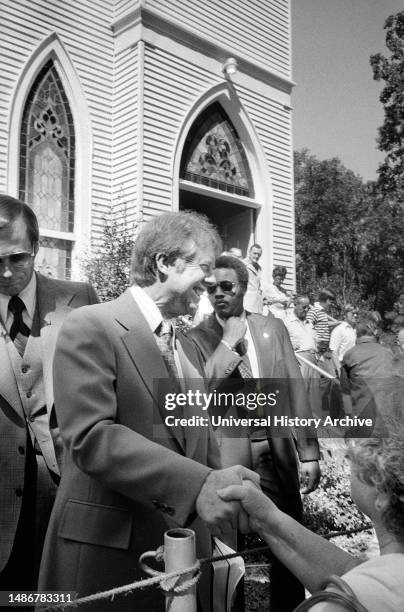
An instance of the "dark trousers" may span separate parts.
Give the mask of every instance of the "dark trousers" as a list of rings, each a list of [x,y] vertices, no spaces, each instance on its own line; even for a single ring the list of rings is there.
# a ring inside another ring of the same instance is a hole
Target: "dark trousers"
[[[290,571],[269,551],[265,553],[271,566],[270,577],[270,612],[292,612],[305,597],[304,587]],[[268,445],[268,450],[260,454],[258,459],[254,466],[254,470],[260,475],[262,491],[284,512],[288,514],[301,523],[303,510],[301,499],[297,493],[288,495],[285,489],[288,485],[284,483],[280,486],[279,480],[273,465],[270,447]],[[298,486],[298,476],[296,472],[296,483],[289,483],[294,490]]]
[[[39,571],[43,545],[56,490],[56,486],[51,478],[42,456],[35,454],[29,434],[27,432],[26,458],[24,480],[24,488],[21,509],[13,546],[8,562],[0,575],[0,591],[35,591],[37,587]],[[18,607],[19,610],[33,610],[33,607]],[[0,610],[10,610],[10,608],[0,607]]]

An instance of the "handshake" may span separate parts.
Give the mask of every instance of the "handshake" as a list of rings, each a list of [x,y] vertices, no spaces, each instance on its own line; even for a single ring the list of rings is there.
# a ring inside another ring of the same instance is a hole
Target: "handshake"
[[[222,470],[214,470],[210,472],[204,483],[196,500],[196,511],[199,516],[208,526],[213,536],[220,537],[237,529],[242,533],[247,533],[252,530],[256,531],[258,526],[257,521],[265,517],[273,505],[261,491],[259,476],[254,472],[240,465],[236,465]]]

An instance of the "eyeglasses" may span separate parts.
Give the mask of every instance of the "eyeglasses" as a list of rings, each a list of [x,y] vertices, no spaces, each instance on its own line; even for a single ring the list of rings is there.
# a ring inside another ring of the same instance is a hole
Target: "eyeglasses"
[[[15,268],[19,268],[26,266],[30,262],[31,258],[35,256],[35,252],[33,250],[31,253],[23,251],[25,252],[14,253],[1,257],[0,258],[0,266],[9,265],[13,266]]]
[[[209,284],[205,283],[206,291],[207,289],[208,294],[213,295],[216,291],[217,287],[220,287],[221,290],[226,293],[230,293],[234,292],[234,289],[237,285],[237,283],[229,281],[224,280],[214,284],[209,283]]]

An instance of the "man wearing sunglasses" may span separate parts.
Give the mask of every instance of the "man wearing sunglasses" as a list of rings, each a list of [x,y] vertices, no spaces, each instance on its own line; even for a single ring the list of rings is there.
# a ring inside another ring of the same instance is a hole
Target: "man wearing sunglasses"
[[[38,222],[32,209],[22,202],[6,195],[0,195],[0,466],[0,590],[32,590],[36,588],[42,546],[60,472],[61,446],[53,406],[52,362],[57,333],[64,318],[71,309],[97,302],[96,294],[90,285],[50,279],[34,272],[34,264],[39,242]]]
[[[285,326],[281,320],[244,311],[243,302],[248,282],[248,272],[242,261],[230,256],[221,256],[216,259],[214,273],[215,281],[206,286],[214,311],[212,315],[187,333],[199,347],[204,359],[207,378],[211,380],[211,390],[234,391],[239,379],[241,390],[247,378],[261,379],[277,379],[283,381],[284,406],[280,409],[292,417],[312,417],[301,379],[301,376]],[[250,448],[246,448],[245,438],[232,439],[233,431],[227,440],[219,427],[217,433],[221,447],[223,465],[245,462],[246,467],[252,467],[260,474],[262,490],[286,512],[299,521],[302,516],[302,506],[299,490],[299,480],[295,449],[295,440],[291,437],[272,437],[270,428],[264,431],[264,436],[252,433],[249,439]],[[271,558],[271,612],[292,611],[304,597],[304,589],[286,568]],[[317,439],[300,437],[296,442],[296,450],[301,462],[300,473],[303,493],[309,493],[317,487],[320,475],[318,463],[319,453]]]

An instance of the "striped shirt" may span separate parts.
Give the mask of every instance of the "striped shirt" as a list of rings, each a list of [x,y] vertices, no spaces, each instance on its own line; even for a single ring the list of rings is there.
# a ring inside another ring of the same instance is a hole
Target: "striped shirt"
[[[329,344],[330,336],[330,332],[328,322],[328,317],[323,307],[316,301],[313,306],[311,306],[307,314],[306,320],[312,324],[316,337],[317,342],[323,342]]]

